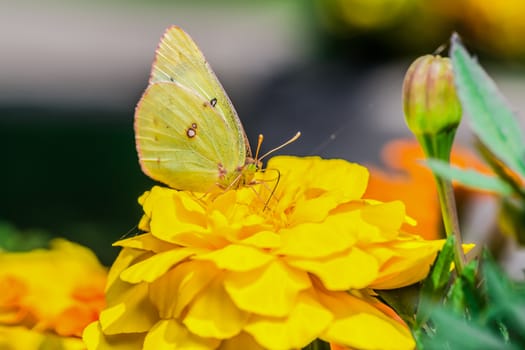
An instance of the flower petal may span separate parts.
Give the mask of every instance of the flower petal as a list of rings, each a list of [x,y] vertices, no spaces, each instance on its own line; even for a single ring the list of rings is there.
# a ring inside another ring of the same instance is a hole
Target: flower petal
[[[277,317],[285,316],[290,312],[294,305],[298,293],[302,290],[309,288],[311,284],[306,272],[293,269],[287,266],[279,260],[275,260],[263,268],[246,272],[231,272],[227,273],[224,283],[226,290],[234,302],[240,309],[262,315]]]
[[[254,338],[249,334],[245,332],[241,332],[241,333],[232,338],[225,340],[223,340],[218,350],[238,350],[242,349],[257,350],[266,350],[263,346],[256,342]]]
[[[385,261],[376,280],[370,284],[370,287],[376,289],[391,289],[398,288],[412,284],[421,280],[427,275],[432,264],[438,252],[444,244],[444,240],[428,241],[420,239],[411,239],[403,241],[400,240],[371,246],[367,249],[370,253],[376,255],[379,260]]]
[[[155,305],[159,312],[160,317],[164,319],[180,317],[185,308],[192,302],[196,295],[209,285],[219,272],[215,266],[211,263],[203,261],[189,261],[178,265],[150,284],[149,291],[149,295],[151,302]]]
[[[376,309],[368,302],[364,300],[343,292],[329,294],[318,293],[322,303],[334,314],[335,318],[331,325],[324,333],[321,338],[328,341],[346,345],[352,348],[361,349],[414,349],[415,343],[408,328]]]
[[[267,248],[267,249],[280,247],[281,243],[281,236],[275,232],[267,231],[260,231],[245,238],[239,241],[240,243],[252,246],[258,248]]]
[[[220,249],[209,253],[199,254],[193,258],[196,260],[207,260],[213,262],[218,268],[233,271],[249,271],[260,267],[268,263],[275,258],[275,257],[260,250],[252,247],[234,244],[232,244]]]
[[[138,333],[148,331],[158,320],[158,314],[156,309],[150,302],[148,296],[148,284],[138,284],[134,285],[121,282],[113,285],[112,289],[108,291],[108,307],[100,313],[99,321],[103,332],[107,335],[123,333]]]
[[[400,201],[390,201],[392,202],[381,203],[365,206],[361,212],[361,217],[366,221],[381,229],[383,235],[393,238],[396,237],[401,226],[405,221],[405,205]]]
[[[129,267],[120,274],[120,278],[128,283],[151,282],[158,278],[168,271],[173,266],[200,251],[199,249],[187,248],[178,248],[168,251],[159,253],[149,258],[135,264]]]
[[[281,237],[281,247],[277,250],[276,254],[306,258],[316,258],[323,257],[346,250],[352,246],[356,240],[355,236],[345,227],[341,224],[347,224],[349,223],[330,218],[321,223],[307,223],[299,225],[289,229],[284,229],[280,231]]]
[[[319,336],[329,325],[334,316],[308,292],[302,292],[299,296],[295,304],[288,317],[282,318],[277,318],[258,316],[253,316],[250,320],[249,324],[245,327],[246,331],[254,336],[258,343],[269,349],[282,349],[303,348]]]
[[[117,246],[137,249],[151,251],[156,253],[165,251],[170,249],[177,248],[177,246],[168,242],[160,240],[152,235],[151,233],[146,233],[144,234],[136,235],[136,236],[125,239],[120,240],[114,243],[113,242],[113,246]]]
[[[184,326],[179,324],[176,320],[169,319],[167,320],[161,320],[154,325],[145,338],[143,350],[174,349],[208,350],[214,349],[218,346],[220,341],[216,339],[210,339],[202,338],[190,333]]]
[[[93,322],[85,328],[83,335],[83,340],[88,350],[105,350],[109,349],[114,350],[138,350],[142,349],[144,340],[146,333],[132,333],[128,334],[106,335],[102,332],[99,322]]]
[[[202,337],[223,339],[227,339],[240,333],[244,326],[248,318],[249,314],[236,307],[224,289],[221,278],[218,278],[212,283],[197,296],[189,307],[186,315],[183,320],[184,325],[193,333]]]
[[[379,265],[374,256],[366,253],[357,247],[353,247],[347,252],[342,253],[322,259],[310,259],[290,258],[285,260],[292,266],[310,272],[319,277],[326,289],[335,291],[338,290],[360,289],[365,288],[376,279],[379,271]]]
[[[120,278],[120,274],[127,268],[133,264],[137,260],[152,256],[150,252],[131,248],[122,249],[111,267],[110,271],[108,273],[107,283],[106,288],[106,292],[111,288],[113,284],[121,282]]]

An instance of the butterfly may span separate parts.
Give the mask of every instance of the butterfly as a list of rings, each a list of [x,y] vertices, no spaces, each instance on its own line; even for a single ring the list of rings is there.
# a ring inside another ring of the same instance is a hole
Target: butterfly
[[[187,33],[177,26],[172,26],[166,30],[157,48],[148,85],[136,107],[134,125],[136,146],[142,170],[146,175],[175,189],[202,192],[208,192],[217,186],[222,189],[236,188],[252,183],[255,172],[262,167],[260,159],[254,158],[246,135],[240,120],[231,102],[219,81],[196,44]],[[258,150],[263,139],[260,134]]]

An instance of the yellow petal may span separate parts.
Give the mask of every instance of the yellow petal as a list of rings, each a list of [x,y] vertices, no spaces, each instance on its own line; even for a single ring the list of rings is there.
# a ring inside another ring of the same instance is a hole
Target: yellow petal
[[[6,326],[0,325],[0,349],[5,350],[31,350],[35,349],[42,350],[51,350],[55,349],[66,350],[85,350],[85,346],[81,339],[74,337],[64,337],[48,332],[44,332],[32,329],[29,329],[23,326]]]
[[[262,315],[277,317],[281,317],[287,315],[293,307],[298,293],[302,290],[309,288],[311,284],[306,272],[293,269],[287,266],[277,259],[269,264],[261,268],[247,272],[228,272],[224,282],[224,286],[234,302],[240,309]]]
[[[93,322],[85,328],[83,335],[83,340],[88,350],[139,350],[143,348],[143,344],[146,333],[140,333],[120,334],[108,336],[103,333],[98,322]]]
[[[288,349],[303,348],[319,336],[329,325],[334,316],[322,305],[318,302],[307,292],[302,292],[299,296],[295,304],[288,317],[282,318],[275,318],[259,316],[253,316],[248,324],[245,328],[248,333],[252,334],[259,344],[268,349]]]
[[[284,229],[280,231],[281,237],[281,248],[277,250],[277,254],[305,258],[316,258],[323,257],[347,250],[355,243],[356,239],[342,223],[337,220],[329,219],[322,223],[307,223],[299,225],[289,229]],[[344,224],[348,225],[348,221]]]
[[[444,244],[444,240],[429,241],[420,239],[412,239],[404,241],[399,240],[379,245],[373,245],[366,249],[371,254],[378,256],[378,260],[382,260],[386,262],[381,267],[376,280],[370,284],[370,287],[376,289],[395,289],[415,283],[425,278],[438,252]]]
[[[414,349],[415,343],[410,332],[405,326],[393,319],[388,317],[370,304],[363,300],[344,292],[327,294],[319,293],[320,301],[334,314],[335,318],[332,323],[320,338],[328,341],[358,349],[397,349],[401,350],[406,349]]]
[[[267,231],[261,231],[253,234],[246,238],[239,241],[241,243],[252,246],[258,248],[278,248],[281,244],[281,236],[275,232]]]
[[[192,304],[188,307],[188,311],[183,321],[184,325],[193,333],[202,337],[224,339],[232,337],[241,332],[248,318],[249,313],[242,311],[236,307],[224,289],[221,278],[218,278],[212,283],[195,298]]]
[[[103,292],[107,277],[107,271],[98,261],[94,253],[85,247],[63,239],[55,239],[50,242],[50,249],[37,249],[26,252],[0,252],[0,320],[7,324],[16,325],[24,322],[32,325],[36,324],[39,331],[50,331],[64,336],[79,335],[87,324],[94,320],[93,316],[97,315],[103,304]],[[82,294],[82,301],[77,297]]]
[[[405,206],[403,202],[399,201],[392,201],[390,202],[382,203],[375,205],[369,205],[363,208],[361,212],[361,216],[364,220],[377,227],[386,235],[391,238],[397,237],[398,231],[405,220]]]
[[[213,278],[220,273],[215,266],[211,263],[203,261],[189,261],[178,265],[150,284],[149,291],[149,296],[151,301],[156,307],[161,318],[165,319],[172,318],[178,318],[182,313],[188,304],[193,301],[196,295],[209,285]]]
[[[127,268],[135,261],[140,258],[145,258],[151,256],[150,252],[134,249],[126,248],[122,249],[114,262],[108,274],[108,278],[106,288],[106,293],[115,282],[120,282],[120,276],[121,272]]]
[[[259,249],[247,246],[232,244],[222,249],[216,250],[212,252],[198,255],[193,258],[196,260],[207,260],[216,264],[218,268],[233,271],[249,271],[261,267],[275,258],[272,255],[265,253]]]
[[[207,233],[207,226],[206,213],[199,202],[197,197],[187,192],[165,189],[159,190],[161,187],[154,187],[150,193],[145,199],[143,207],[145,213],[150,219],[149,226],[153,235],[162,240],[172,243],[182,245],[177,239],[177,234],[192,233]],[[205,244],[204,247],[207,247],[204,240],[198,241]]]
[[[364,166],[339,159],[322,159],[319,157],[304,157],[278,156],[272,158],[268,163],[268,168],[278,168],[281,174],[281,182],[284,188],[292,188],[299,185],[308,188],[316,188],[325,191],[332,191],[340,195],[340,201],[348,201],[361,198],[365,191],[368,181],[368,171]]]
[[[327,217],[329,212],[339,204],[338,198],[331,195],[323,195],[312,199],[303,199],[296,202],[293,212],[289,216],[288,221],[290,226],[294,226],[301,223],[308,222],[321,222]]]
[[[160,240],[152,235],[151,233],[142,234],[115,242],[112,246],[117,246],[137,249],[151,251],[157,253],[178,247],[176,245]]]
[[[148,331],[158,320],[158,314],[156,309],[150,302],[148,296],[148,285],[144,283],[135,285],[128,284],[124,282],[114,284],[112,289],[108,293],[108,307],[100,313],[99,319],[103,332],[107,335],[125,333],[138,333]]]
[[[210,339],[202,338],[190,333],[184,326],[179,324],[175,319],[160,320],[148,333],[145,339],[143,350],[177,349],[198,350],[207,350],[214,349],[218,346],[220,341],[216,339]]]
[[[360,289],[368,287],[369,284],[376,279],[379,269],[379,265],[376,259],[371,255],[364,252],[356,247],[348,251],[336,255],[321,259],[310,259],[290,258],[286,260],[290,265],[312,273],[317,276],[328,290],[338,290],[342,291],[352,289]]]
[[[221,344],[218,348],[218,350],[239,350],[243,349],[250,350],[266,350],[263,346],[256,342],[254,338],[250,334],[243,332],[238,335],[234,337],[229,339],[223,340]]]
[[[120,278],[128,283],[151,282],[160,277],[175,265],[192,255],[196,254],[200,250],[189,248],[179,248],[156,254],[148,258],[129,267],[121,273]]]

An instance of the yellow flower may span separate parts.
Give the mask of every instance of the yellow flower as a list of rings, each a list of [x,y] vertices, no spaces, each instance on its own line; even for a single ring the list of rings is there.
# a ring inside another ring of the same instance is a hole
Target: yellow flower
[[[406,220],[404,206],[400,201],[384,203],[361,198],[367,186],[368,172],[364,167],[341,160],[325,160],[315,157],[302,158],[281,156],[270,160],[267,171],[258,173],[259,185],[208,195],[155,187],[140,198],[145,214],[139,226],[147,233],[117,242],[123,249],[111,269],[106,290],[107,307],[98,320],[86,328],[84,339],[89,349],[292,349],[304,347],[317,338],[356,349],[411,349],[415,346],[409,329],[378,306],[372,289],[398,288],[418,281],[425,277],[443,241],[427,241],[399,230]]]
[[[5,350],[31,350],[35,349],[42,350],[85,350],[85,346],[81,338],[75,337],[65,337],[50,333],[46,333],[35,330],[29,329],[23,326],[0,326],[0,349]]]
[[[0,349],[43,349],[60,347],[66,349],[81,349],[83,345],[80,337],[86,325],[98,319],[98,314],[104,306],[104,286],[106,282],[106,270],[98,261],[94,254],[86,248],[65,240],[56,239],[51,242],[51,250],[42,249],[20,253],[0,252],[0,326]]]

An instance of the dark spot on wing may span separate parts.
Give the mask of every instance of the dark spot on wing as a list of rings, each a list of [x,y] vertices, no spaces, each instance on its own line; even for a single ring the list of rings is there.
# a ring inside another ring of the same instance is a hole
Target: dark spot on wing
[[[222,164],[223,163],[218,163],[218,167],[219,177],[220,179],[224,179],[225,176],[227,172],[226,171],[226,170]]]
[[[214,107],[216,106],[217,102],[217,98],[212,98],[210,101],[211,106]]]
[[[196,123],[192,123],[190,127],[186,130],[186,136],[191,139],[192,138],[194,138],[197,134],[197,125]]]

